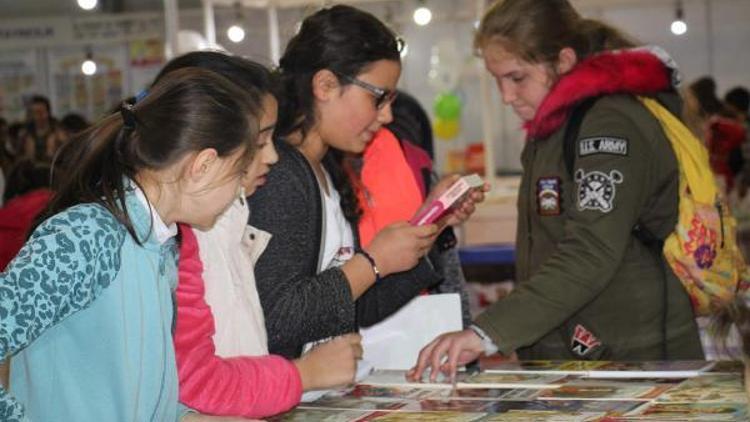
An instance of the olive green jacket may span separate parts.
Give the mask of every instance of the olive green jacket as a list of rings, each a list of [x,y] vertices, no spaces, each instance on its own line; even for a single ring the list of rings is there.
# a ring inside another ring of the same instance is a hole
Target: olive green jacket
[[[569,171],[564,163],[563,140],[567,123],[546,138],[529,140],[522,154],[523,176],[518,198],[517,267],[518,286],[508,297],[493,305],[477,319],[476,324],[487,333],[505,355],[517,350],[523,359],[586,359],[611,360],[703,359],[703,355],[689,297],[656,248],[634,237],[632,230],[637,223],[661,239],[674,229],[677,219],[678,191],[678,171],[675,156],[657,121],[632,95],[611,95],[600,98],[585,115],[578,134],[573,168]]]

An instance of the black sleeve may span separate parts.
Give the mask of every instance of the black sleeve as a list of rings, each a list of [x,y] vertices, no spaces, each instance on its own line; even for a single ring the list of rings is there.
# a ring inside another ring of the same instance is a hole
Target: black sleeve
[[[302,345],[308,342],[353,331],[355,327],[355,308],[349,284],[343,272],[336,267],[316,275],[319,244],[319,211],[315,210],[317,190],[311,190],[305,172],[309,170],[299,160],[304,158],[291,155],[282,145],[279,149],[280,160],[270,171],[266,184],[248,199],[251,211],[249,221],[251,225],[272,235],[270,242],[256,264],[255,271],[258,292],[264,312],[270,352],[290,357],[298,356]]]
[[[438,274],[434,271],[431,264],[425,259],[421,259],[416,267],[408,271],[392,274],[382,279],[366,291],[356,302],[357,323],[361,327],[366,327],[376,324],[394,313],[423,290],[430,288],[442,281]]]

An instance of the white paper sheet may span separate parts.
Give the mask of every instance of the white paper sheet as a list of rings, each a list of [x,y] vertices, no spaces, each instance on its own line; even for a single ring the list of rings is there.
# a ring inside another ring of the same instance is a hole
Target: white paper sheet
[[[424,295],[416,297],[397,312],[378,324],[360,330],[364,352],[364,360],[370,363],[377,369],[410,369],[416,362],[420,349],[444,332],[462,330],[461,306],[459,294]]]

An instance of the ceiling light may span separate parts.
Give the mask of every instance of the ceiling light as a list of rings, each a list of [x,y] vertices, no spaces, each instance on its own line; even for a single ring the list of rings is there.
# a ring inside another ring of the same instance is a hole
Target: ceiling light
[[[90,10],[95,9],[98,3],[98,0],[77,0],[77,3],[80,8],[86,10]]]
[[[241,26],[237,25],[232,25],[227,31],[227,35],[230,40],[235,43],[238,43],[243,41],[245,37],[245,31]]]
[[[93,59],[93,55],[91,52],[87,52],[85,60],[81,63],[81,72],[87,76],[91,76],[95,74],[97,70],[97,64]]]
[[[675,16],[675,20],[671,23],[670,28],[671,32],[675,35],[682,35],[686,33],[688,29],[686,22],[684,20],[684,13],[682,3],[681,1],[678,1],[676,5]]]
[[[414,21],[417,25],[424,26],[430,23],[432,17],[432,13],[430,9],[424,6],[421,6],[414,11],[413,17]]]
[[[235,43],[239,43],[243,41],[245,37],[245,31],[242,26],[243,18],[242,7],[239,1],[234,4],[235,15],[234,18],[235,23],[227,29],[227,36],[231,41]]]

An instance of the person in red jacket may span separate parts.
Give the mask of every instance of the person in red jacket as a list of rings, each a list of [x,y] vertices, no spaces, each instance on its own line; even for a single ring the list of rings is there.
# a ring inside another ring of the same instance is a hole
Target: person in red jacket
[[[5,193],[5,204],[0,210],[0,270],[4,269],[10,261],[14,258],[25,242],[29,229],[37,216],[45,208],[51,197],[52,193],[49,187],[50,168],[45,166],[41,167],[34,166],[31,162],[25,161],[17,164],[9,176],[7,189]]]
[[[352,180],[356,189],[359,206],[362,211],[358,224],[360,243],[366,248],[378,232],[388,225],[401,221],[409,221],[421,207],[436,178],[430,153],[432,149],[432,131],[427,114],[415,98],[400,90],[392,105],[393,121],[379,130],[361,155],[352,157]],[[443,278],[443,282],[426,291],[432,294],[455,293],[460,296],[463,325],[468,326],[471,320],[466,282],[458,255],[457,240],[452,227],[447,227],[439,235],[429,253],[428,258],[436,270]]]
[[[736,163],[736,157],[741,157],[741,148],[746,136],[745,128],[734,119],[732,114],[716,95],[716,84],[712,77],[703,77],[690,84],[686,92],[685,99],[685,112],[688,122],[692,122],[691,129],[704,141],[709,153],[710,164],[714,172],[724,184],[725,192],[730,193],[734,187],[736,174],[741,170]]]

